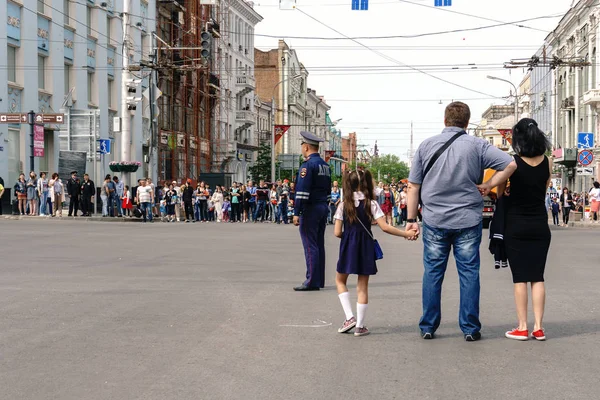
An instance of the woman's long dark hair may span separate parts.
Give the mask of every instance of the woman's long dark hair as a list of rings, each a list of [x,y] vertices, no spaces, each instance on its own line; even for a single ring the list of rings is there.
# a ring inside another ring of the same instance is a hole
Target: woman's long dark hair
[[[375,201],[374,182],[373,177],[369,171],[354,170],[348,172],[344,175],[342,184],[343,190],[343,205],[345,217],[351,223],[355,223],[357,220],[356,209],[354,203],[353,192],[362,192],[365,196],[365,211],[371,220],[373,219],[371,212],[371,201]]]
[[[529,118],[523,118],[514,126],[512,136],[512,146],[516,154],[522,157],[535,157],[543,155],[548,151],[551,150],[551,144],[544,132],[539,129],[536,121]]]

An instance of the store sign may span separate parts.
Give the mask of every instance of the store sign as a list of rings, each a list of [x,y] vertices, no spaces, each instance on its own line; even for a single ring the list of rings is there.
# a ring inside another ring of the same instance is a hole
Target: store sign
[[[42,125],[34,125],[34,143],[33,147],[34,153],[34,157],[44,157],[44,126]]]

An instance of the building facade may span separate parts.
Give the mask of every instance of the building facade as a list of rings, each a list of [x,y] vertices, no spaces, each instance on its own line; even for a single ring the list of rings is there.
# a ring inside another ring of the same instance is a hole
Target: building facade
[[[357,141],[357,137],[356,133],[350,133],[346,136],[341,136],[341,149],[342,155],[347,161],[347,163],[342,163],[342,172],[348,171],[349,164],[356,164],[358,157]]]
[[[553,78],[550,67],[547,64],[549,55],[552,53],[551,47],[545,45],[534,55],[542,61],[542,65],[532,69],[531,73],[529,97],[530,102],[529,106],[531,118],[535,120],[542,131],[551,137],[553,136],[553,103],[554,101]]]
[[[553,71],[555,99],[553,106],[553,124],[552,137],[556,170],[564,185],[577,192],[588,192],[593,177],[577,174],[578,133],[593,132],[598,139],[599,125],[600,89],[598,85],[598,77],[600,73],[600,65],[597,61],[597,50],[600,45],[600,8],[593,0],[581,0],[571,8],[546,39],[546,44],[551,48],[550,57],[560,61]],[[593,166],[596,179],[600,178],[598,159],[600,152],[597,145],[594,150],[596,157]]]
[[[20,2],[4,1],[0,8],[0,19],[6,23],[0,24],[0,47],[6,51],[6,68],[0,68],[0,113],[25,113],[31,110],[39,114],[66,113],[64,123],[44,125],[44,156],[34,157],[34,171],[58,172],[60,160],[70,158],[67,152],[78,152],[79,174],[86,172],[101,182],[101,174],[108,171],[109,161],[119,160],[120,136],[113,127],[114,117],[118,117],[121,100],[122,19],[118,16],[123,11],[122,0],[107,2],[92,0],[84,2],[60,2],[24,0]],[[30,141],[28,125],[0,124],[0,174],[10,188],[21,172],[30,171]],[[131,4],[131,24],[129,35],[132,44],[129,53],[130,62],[137,63],[149,53],[153,45],[151,34],[155,17],[155,1],[135,0]],[[141,105],[132,114],[132,146],[135,150],[132,161],[145,161],[142,147],[144,126]],[[101,158],[95,155],[96,139],[111,139],[112,153]],[[141,78],[137,84],[139,94],[148,87],[148,79]],[[146,174],[146,170],[142,167],[137,174]]]

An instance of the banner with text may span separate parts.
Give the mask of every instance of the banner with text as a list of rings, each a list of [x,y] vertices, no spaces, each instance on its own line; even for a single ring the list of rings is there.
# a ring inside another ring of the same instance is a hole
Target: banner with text
[[[35,157],[44,157],[44,126],[42,125],[36,125],[38,124],[34,125],[34,133],[33,138],[34,142],[33,146],[34,154]]]

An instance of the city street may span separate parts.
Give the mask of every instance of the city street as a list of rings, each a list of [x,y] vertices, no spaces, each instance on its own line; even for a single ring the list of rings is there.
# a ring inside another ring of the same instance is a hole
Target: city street
[[[444,315],[438,338],[429,342],[419,338],[417,326],[420,310],[422,242],[412,243],[375,231],[385,253],[377,275],[371,279],[367,325],[373,334],[360,338],[335,332],[345,318],[333,286],[339,241],[327,229],[327,279],[325,291],[305,293],[292,292],[292,287],[303,281],[304,261],[297,227],[265,224],[145,224],[56,222],[52,220],[0,220],[0,399],[20,400],[171,399],[361,399],[594,399],[600,390],[600,306],[597,299],[600,276],[597,230],[555,229],[547,269],[546,342],[516,342],[504,338],[504,332],[514,327],[516,320],[509,270],[494,270],[486,238],[482,245],[482,342],[465,343],[457,325],[459,283],[453,261],[449,265],[443,296]],[[356,301],[355,278],[351,278],[353,305]]]

